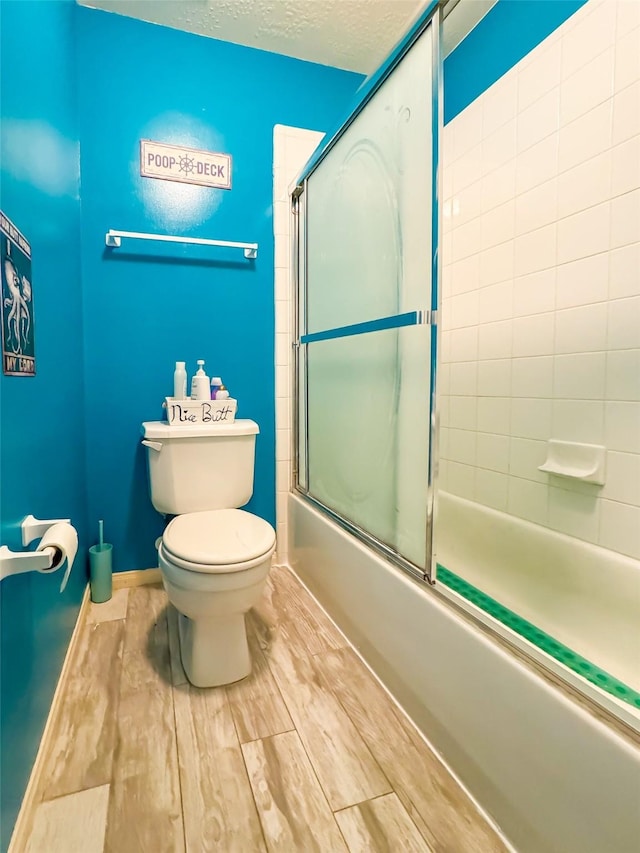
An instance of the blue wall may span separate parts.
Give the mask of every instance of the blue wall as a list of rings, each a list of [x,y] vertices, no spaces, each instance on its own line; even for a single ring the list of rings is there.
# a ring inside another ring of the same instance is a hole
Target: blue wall
[[[205,358],[208,375],[220,375],[239,404],[238,416],[256,419],[261,429],[257,444],[255,491],[248,509],[274,523],[275,511],[274,316],[272,194],[273,127],[279,123],[324,130],[333,126],[350,102],[362,76],[156,26],[96,10],[79,8],[79,95],[82,147],[83,255],[89,502],[90,519],[104,518],[107,540],[114,542],[114,568],[122,571],[157,565],[154,540],[162,532],[163,521],[149,503],[144,449],[140,446],[140,423],[160,418],[163,398],[171,392],[175,360],[186,360],[189,377],[195,370],[197,358]],[[139,174],[139,140],[144,138],[228,153],[233,157],[233,189],[226,191],[142,178]],[[131,242],[114,251],[104,249],[104,234],[110,228],[260,243],[257,261],[248,263],[240,252]]]
[[[85,557],[86,541],[82,327],[80,271],[80,206],[78,192],[79,163],[73,56],[75,7],[73,2],[32,2],[1,3],[1,140],[0,207],[31,242],[36,366],[36,377],[0,376],[0,544],[22,550],[20,522],[30,512],[40,518],[70,517],[78,529],[82,545],[66,591],[60,595],[60,575],[25,574],[4,579],[0,587],[0,624],[1,848],[6,848],[41,736],[86,581]]]
[[[500,0],[447,58],[444,63],[444,123],[446,124],[502,76],[582,6],[587,0]]]

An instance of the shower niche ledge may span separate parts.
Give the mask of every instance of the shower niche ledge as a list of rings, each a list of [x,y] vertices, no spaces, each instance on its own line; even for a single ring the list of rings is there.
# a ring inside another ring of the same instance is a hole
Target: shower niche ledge
[[[599,445],[553,440],[549,440],[547,444],[547,457],[544,463],[539,466],[538,470],[559,476],[593,484],[605,485],[605,469],[606,447]]]

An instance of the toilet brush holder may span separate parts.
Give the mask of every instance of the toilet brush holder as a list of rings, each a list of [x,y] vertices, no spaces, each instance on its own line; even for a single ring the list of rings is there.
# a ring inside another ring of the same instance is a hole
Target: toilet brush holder
[[[112,544],[103,542],[103,534],[102,521],[100,521],[100,543],[89,548],[91,601],[102,604],[112,598],[112,554],[113,548]]]

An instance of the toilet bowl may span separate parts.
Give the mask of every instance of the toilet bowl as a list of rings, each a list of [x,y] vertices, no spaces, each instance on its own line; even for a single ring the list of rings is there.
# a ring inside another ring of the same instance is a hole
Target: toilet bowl
[[[179,613],[179,629],[181,658],[187,679],[197,687],[212,687],[239,681],[251,672],[251,664],[246,633],[245,614],[259,599],[265,584],[276,542],[275,532],[269,523],[251,513],[238,509],[216,509],[189,513],[175,517],[166,528],[158,550],[159,564],[165,589],[169,599]]]

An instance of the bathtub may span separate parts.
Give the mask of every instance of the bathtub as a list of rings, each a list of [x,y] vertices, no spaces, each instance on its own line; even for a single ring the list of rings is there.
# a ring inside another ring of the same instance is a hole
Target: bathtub
[[[608,724],[480,629],[435,591],[415,581],[353,538],[296,494],[288,496],[289,563],[476,801],[518,852],[537,853],[636,853],[640,829],[640,813],[637,802],[640,785],[640,749],[632,734]],[[438,523],[447,523],[447,503],[439,508]],[[469,508],[449,506],[451,524],[457,511]],[[455,558],[450,554],[441,554],[439,560]]]

